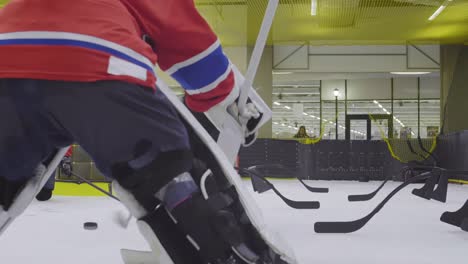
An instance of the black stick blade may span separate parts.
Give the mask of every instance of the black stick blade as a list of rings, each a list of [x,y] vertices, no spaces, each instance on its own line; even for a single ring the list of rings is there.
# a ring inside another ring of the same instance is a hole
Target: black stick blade
[[[465,218],[462,223],[461,228],[463,230],[468,232],[468,218]]]
[[[363,227],[367,221],[366,222],[364,218],[359,220],[348,222],[316,222],[314,225],[314,229],[316,233],[351,233],[357,231]]]
[[[352,221],[344,222],[319,222],[315,223],[314,228],[315,232],[320,233],[351,233],[356,231],[360,229],[366,225],[385,205],[391,198],[404,188],[410,184],[417,181],[421,180],[425,180],[430,177],[430,173],[423,173],[405,182],[400,185],[395,189],[370,213],[366,216],[360,219]]]
[[[308,186],[303,180],[298,178],[298,179],[302,184],[305,188],[311,192],[316,193],[328,193],[329,191],[329,189],[328,188],[324,188]]]
[[[387,179],[373,192],[368,194],[354,195],[349,195],[348,197],[348,201],[353,202],[368,201],[372,199],[384,186],[388,181],[388,179]]]
[[[294,201],[287,198],[283,195],[274,187],[272,187],[273,191],[289,206],[296,209],[319,209],[320,207],[320,202],[316,201]]]
[[[251,176],[251,177],[263,182],[262,185],[266,186],[270,189],[274,191],[287,205],[293,208],[298,209],[319,209],[320,207],[320,202],[316,201],[294,201],[287,198],[279,192],[279,190],[275,188],[275,186],[264,177],[257,171],[254,169],[250,169],[252,170],[241,170],[246,174]]]
[[[441,221],[446,223],[457,227],[461,227],[463,221],[468,218],[468,199],[463,206],[458,210],[454,212],[444,212],[441,217],[440,219]]]

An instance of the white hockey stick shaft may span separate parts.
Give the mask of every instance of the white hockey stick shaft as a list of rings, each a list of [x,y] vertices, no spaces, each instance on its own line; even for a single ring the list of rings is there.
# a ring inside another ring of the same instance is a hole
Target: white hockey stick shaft
[[[245,77],[245,82],[240,86],[239,108],[242,114],[244,113],[247,100],[249,96],[250,90],[254,79],[257,72],[258,68],[266,43],[279,2],[279,0],[270,0],[267,7],[265,14],[254,49],[248,67]]]

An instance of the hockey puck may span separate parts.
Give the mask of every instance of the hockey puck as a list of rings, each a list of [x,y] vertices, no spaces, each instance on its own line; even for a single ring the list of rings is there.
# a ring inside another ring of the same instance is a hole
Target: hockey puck
[[[95,222],[85,222],[83,226],[85,228],[83,229],[90,230],[96,230],[98,228],[98,224]]]

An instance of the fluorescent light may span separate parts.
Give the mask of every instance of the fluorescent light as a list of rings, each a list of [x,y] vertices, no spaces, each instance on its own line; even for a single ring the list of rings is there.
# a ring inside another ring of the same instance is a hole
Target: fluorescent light
[[[292,128],[292,126],[288,126],[288,128]]]
[[[317,14],[317,0],[311,0],[311,14],[312,16],[316,16]]]
[[[294,72],[280,71],[274,71],[273,74],[276,75],[284,75],[291,74]]]
[[[280,103],[275,101],[273,104],[280,106],[281,104]]]
[[[286,126],[283,122],[281,125],[282,126]]]
[[[446,5],[442,5],[427,19],[430,21],[432,21],[439,16],[442,11],[447,7]]]
[[[323,120],[323,121],[328,122],[328,120],[324,119]]]
[[[290,109],[292,108],[288,106],[284,106],[284,108],[289,109]]]
[[[310,115],[310,117],[315,118],[317,118],[313,115]]]
[[[308,116],[308,114],[304,112],[303,111],[303,115]]]
[[[374,102],[373,100],[374,104],[379,104],[378,101],[374,100]]]
[[[384,107],[380,104],[377,105],[381,108],[382,108]]]
[[[408,72],[391,72],[391,74],[398,75],[422,75],[431,73],[429,72],[412,72],[406,71]]]
[[[280,123],[274,122],[273,123],[273,124],[278,125]]]
[[[319,120],[322,118],[318,117],[316,118]]]

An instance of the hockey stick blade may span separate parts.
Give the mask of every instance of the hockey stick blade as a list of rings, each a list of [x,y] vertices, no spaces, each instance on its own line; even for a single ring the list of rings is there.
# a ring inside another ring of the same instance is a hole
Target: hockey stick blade
[[[360,219],[352,221],[344,222],[319,222],[315,223],[314,227],[315,233],[351,233],[361,229],[368,221],[380,211],[391,198],[401,190],[410,184],[418,181],[427,179],[430,175],[430,173],[423,173],[408,180],[400,185],[387,196],[371,213],[364,217]]]
[[[468,232],[468,217],[464,219],[461,226],[461,229]]]
[[[302,179],[298,178],[297,178],[302,184],[305,188],[311,192],[316,193],[327,193],[329,192],[329,188],[324,188],[308,186]]]
[[[440,219],[443,222],[457,227],[461,227],[462,223],[465,218],[468,218],[468,199],[463,206],[458,210],[454,212],[448,212],[448,211],[443,213]]]
[[[249,167],[247,170],[255,170],[259,171],[256,169],[270,169],[283,170],[285,171],[289,169],[287,167],[286,169],[283,165],[277,164],[264,164],[262,165],[257,165]],[[328,193],[329,191],[329,189],[327,188],[323,188],[308,186],[302,179],[298,178],[297,178],[302,184],[305,188],[311,192],[316,193]]]
[[[374,192],[366,194],[354,195],[349,195],[348,197],[348,201],[353,202],[368,201],[375,197],[375,196],[385,185],[389,180],[387,178],[386,180],[382,182],[382,183]]]
[[[273,184],[263,177],[261,176],[259,172],[254,169],[248,170],[244,169],[240,169],[240,172],[242,172],[252,177],[254,177],[266,183],[284,202],[289,206],[295,209],[319,209],[320,207],[320,202],[316,201],[296,201],[289,199],[282,194],[281,193]]]

